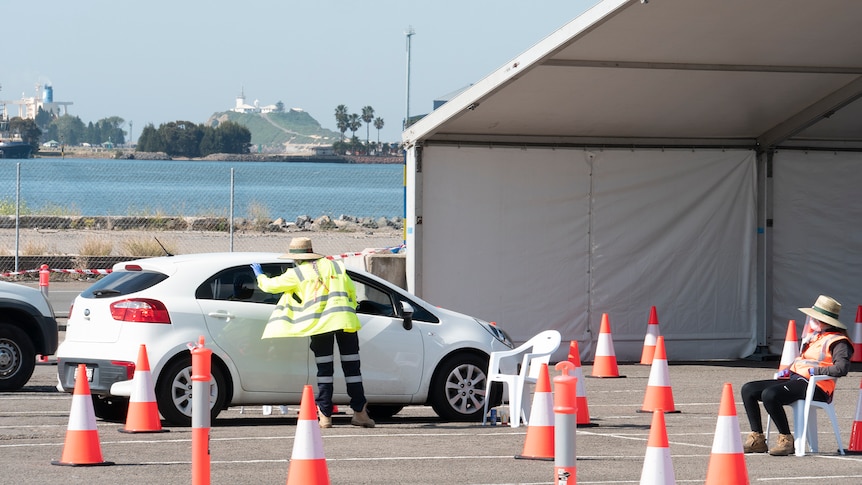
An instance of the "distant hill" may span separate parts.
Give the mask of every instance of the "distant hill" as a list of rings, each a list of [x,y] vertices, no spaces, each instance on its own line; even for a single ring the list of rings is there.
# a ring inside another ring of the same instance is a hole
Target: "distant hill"
[[[207,121],[207,125],[213,125],[217,122],[231,121],[247,127],[251,133],[252,152],[275,153],[284,153],[308,151],[314,146],[328,146],[341,139],[341,133],[323,128],[308,112],[297,110],[262,114],[258,113],[239,113],[230,111],[215,113]]]

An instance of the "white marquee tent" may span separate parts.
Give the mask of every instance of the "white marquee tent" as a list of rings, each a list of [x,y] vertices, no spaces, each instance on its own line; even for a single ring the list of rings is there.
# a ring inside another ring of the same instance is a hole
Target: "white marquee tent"
[[[800,330],[805,318],[796,307],[810,306],[821,292],[843,302],[841,318],[853,332],[857,307],[862,301],[862,113],[862,2],[855,0],[604,0],[408,128],[402,135],[407,147],[407,200],[408,288],[431,302],[499,323],[520,343],[547,327],[561,330],[565,341],[578,340],[582,360],[593,359],[602,314],[608,314],[617,359],[639,361],[651,306],[656,307],[670,360],[725,359],[781,353],[788,321],[795,318]]]

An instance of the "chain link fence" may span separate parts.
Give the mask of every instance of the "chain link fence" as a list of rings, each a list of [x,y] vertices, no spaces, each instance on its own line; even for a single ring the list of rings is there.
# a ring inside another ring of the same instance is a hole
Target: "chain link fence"
[[[57,274],[98,274],[118,261],[169,254],[239,251],[285,251],[291,238],[298,235],[311,237],[317,252],[332,255],[398,247],[403,242],[404,180],[402,164],[368,164],[283,162],[175,161],[46,158],[23,160],[0,160],[0,274],[8,279],[35,278],[42,263],[50,266],[53,279]]]

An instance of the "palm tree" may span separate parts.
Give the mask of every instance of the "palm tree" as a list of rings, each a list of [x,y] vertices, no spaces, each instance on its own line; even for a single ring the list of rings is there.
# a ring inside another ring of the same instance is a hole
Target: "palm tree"
[[[369,106],[362,107],[362,111],[361,120],[365,123],[366,127],[366,147],[369,143],[369,137],[370,125],[374,118],[374,111],[373,107]]]
[[[353,133],[353,138],[356,138],[355,132],[362,126],[361,119],[360,115],[356,114],[357,113],[353,113],[347,116],[347,126],[349,130]]]
[[[337,106],[335,110],[336,125],[338,129],[341,133],[341,141],[344,142],[344,134],[348,128],[348,113],[347,115],[348,108],[343,104]]]
[[[374,127],[377,129],[377,143],[379,146],[380,142],[380,131],[384,126],[384,121],[382,118],[378,117],[373,120]]]

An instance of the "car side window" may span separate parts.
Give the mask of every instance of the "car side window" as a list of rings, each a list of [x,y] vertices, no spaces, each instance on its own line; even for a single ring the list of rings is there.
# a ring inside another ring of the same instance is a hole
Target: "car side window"
[[[356,287],[358,305],[356,311],[359,313],[392,317],[396,316],[394,305],[390,294],[363,282],[354,279],[354,283]]]
[[[263,292],[258,287],[254,274],[248,265],[226,269],[212,276],[203,282],[197,289],[195,295],[197,299],[206,299],[228,301],[236,301],[275,304],[281,295]],[[278,271],[277,267],[268,269]]]

